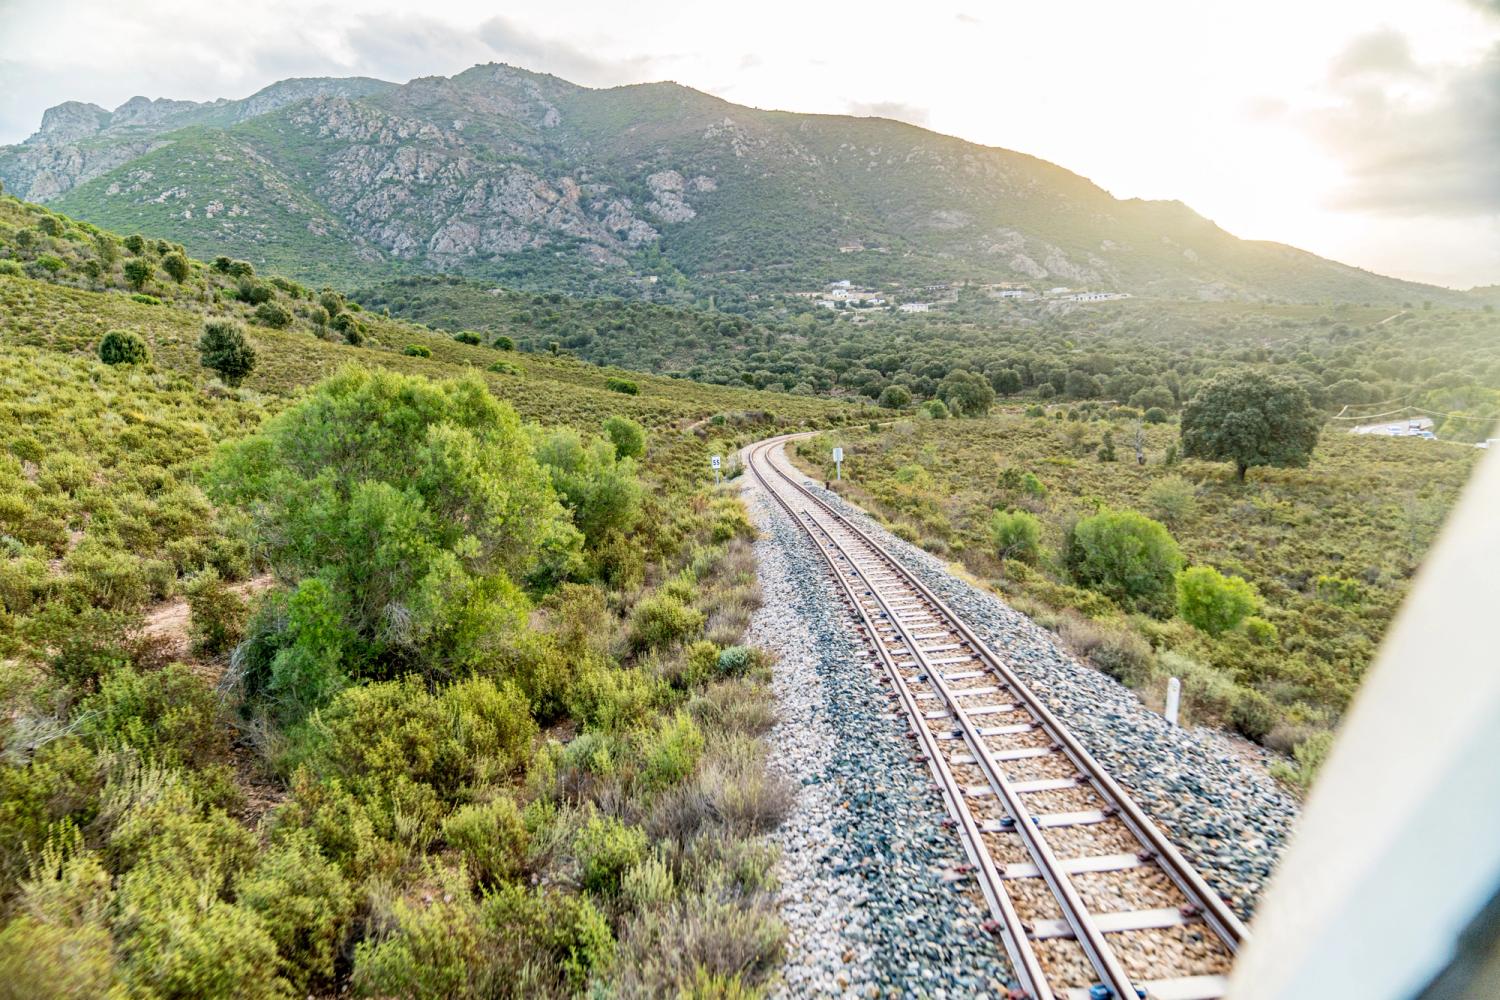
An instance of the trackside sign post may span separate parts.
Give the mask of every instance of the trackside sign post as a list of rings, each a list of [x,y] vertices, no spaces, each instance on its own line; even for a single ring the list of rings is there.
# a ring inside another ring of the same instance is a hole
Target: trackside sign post
[[[712,455],[710,463],[714,473],[716,486],[720,483],[721,455]]]
[[[840,445],[833,448],[833,457],[836,464],[836,479],[841,481],[841,466],[844,455],[843,449]]]

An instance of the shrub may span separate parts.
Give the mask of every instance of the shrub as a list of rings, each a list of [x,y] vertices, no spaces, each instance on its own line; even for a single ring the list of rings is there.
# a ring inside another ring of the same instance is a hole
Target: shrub
[[[356,995],[371,997],[405,997],[464,998],[490,996],[489,987],[496,984],[489,938],[480,922],[478,909],[468,885],[457,873],[438,872],[441,891],[425,894],[426,905],[400,898],[381,917],[386,932],[359,942],[354,951],[353,989]]]
[[[1089,653],[1089,659],[1103,672],[1129,687],[1141,687],[1153,677],[1155,670],[1155,659],[1150,645],[1133,632],[1115,632],[1101,635],[1099,641]]]
[[[1257,607],[1258,595],[1253,585],[1239,577],[1225,576],[1210,566],[1194,566],[1179,572],[1176,577],[1178,614],[1186,621],[1210,635],[1217,636],[1236,627]]]
[[[1196,507],[1196,491],[1194,485],[1176,474],[1161,477],[1153,482],[1145,492],[1146,503],[1154,515],[1169,524],[1179,524],[1193,513]]]
[[[176,283],[180,284],[187,280],[191,273],[190,263],[184,254],[175,251],[165,255],[162,259],[161,264],[162,268]]]
[[[1229,721],[1235,730],[1252,740],[1261,741],[1270,733],[1279,720],[1279,713],[1271,700],[1257,690],[1245,689],[1240,691],[1231,708]]]
[[[992,514],[988,525],[991,542],[997,557],[1003,560],[1012,559],[1024,562],[1035,562],[1039,555],[1040,521],[1033,515],[1024,511],[997,511]]]
[[[248,610],[243,600],[223,583],[215,569],[209,568],[196,575],[186,586],[185,592],[191,613],[191,637],[193,650],[201,655],[216,656],[229,652],[243,639]]]
[[[1295,767],[1278,760],[1270,769],[1272,775],[1304,790],[1311,787],[1312,783],[1331,750],[1334,740],[1334,734],[1330,732],[1318,732],[1311,735],[1295,746],[1293,753],[1296,763]]]
[[[735,645],[727,647],[720,651],[717,660],[717,670],[720,675],[730,677],[741,676],[747,671],[754,661],[753,651],[748,647]]]
[[[330,983],[355,912],[357,894],[336,867],[321,854],[309,830],[295,830],[270,848],[237,884],[237,902],[260,917],[265,930],[276,946],[280,973],[300,996]]]
[[[11,919],[0,932],[0,992],[9,997],[31,1000],[64,1000],[70,998],[113,997],[116,977],[109,933],[99,924],[65,925],[43,922],[23,913]]]
[[[688,776],[697,765],[703,749],[704,736],[688,713],[678,711],[671,720],[663,723],[649,745],[646,754],[644,777],[649,787],[661,788],[676,784]]]
[[[1154,406],[1147,409],[1144,414],[1144,419],[1147,423],[1154,424],[1159,424],[1167,422],[1169,415],[1166,410],[1160,407]]]
[[[612,377],[606,380],[606,388],[612,391],[633,396],[639,394],[639,385],[634,381],[616,377]]]
[[[261,325],[276,329],[283,329],[289,326],[293,319],[292,313],[278,302],[274,301],[266,301],[258,305],[254,312],[255,321]]]
[[[106,333],[100,342],[98,352],[101,362],[110,365],[146,363],[150,361],[149,351],[143,338],[133,332],[121,330],[113,330]]]
[[[226,384],[232,387],[238,386],[254,370],[257,360],[256,351],[246,338],[243,330],[238,323],[228,320],[212,320],[205,323],[203,333],[198,344],[202,364],[216,372]]]
[[[930,399],[922,404],[920,412],[927,418],[937,420],[949,419],[949,411],[947,405],[940,399]]]
[[[496,338],[493,345],[497,349],[505,351],[513,351],[515,347],[514,339],[508,336],[502,335]]]
[[[463,806],[444,821],[442,830],[445,841],[461,851],[475,880],[482,885],[491,885],[516,877],[523,869],[527,857],[528,834],[522,815],[514,800],[505,795],[488,802]]]
[[[481,922],[491,936],[489,946],[496,970],[507,979],[514,977],[514,970],[524,970],[533,981],[529,990],[517,983],[516,995],[582,995],[590,980],[605,971],[614,960],[616,945],[607,920],[587,898],[546,889],[527,890],[517,885],[504,885],[486,896],[481,906]]]
[[[1274,647],[1280,644],[1279,633],[1275,625],[1266,619],[1253,615],[1246,618],[1243,623],[1246,634],[1250,641],[1256,645],[1266,647]]]
[[[638,649],[659,648],[689,639],[701,633],[707,617],[672,594],[659,592],[641,601],[636,607],[632,619],[630,637],[633,646]]]
[[[0,276],[13,277],[22,277],[25,273],[24,269],[19,262],[12,260],[0,260]]]
[[[626,417],[616,415],[605,419],[603,426],[605,433],[614,445],[617,458],[638,458],[644,454],[646,445],[646,435],[643,427],[638,423]]]
[[[1069,568],[1079,582],[1116,600],[1155,612],[1163,611],[1168,604],[1175,573],[1183,567],[1180,550],[1164,526],[1136,512],[1106,510],[1079,521],[1070,532],[1067,556]]]
[[[487,371],[498,374],[512,375],[513,376],[521,374],[521,369],[509,362],[505,361],[496,361],[487,367]]]
[[[575,837],[573,848],[580,868],[580,883],[587,891],[606,897],[613,897],[619,893],[623,876],[628,869],[640,863],[646,855],[647,837],[640,828],[625,825],[615,818],[595,815],[581,828]]]
[[[1331,604],[1347,607],[1359,603],[1364,590],[1357,581],[1344,576],[1319,574],[1314,583],[1314,593],[1319,599]]]
[[[477,346],[481,343],[481,339],[478,334],[468,331],[463,331],[454,335],[453,339],[460,343]]]
[[[622,932],[620,977],[626,995],[687,997],[749,997],[754,985],[765,981],[778,967],[786,932],[772,905],[759,899],[696,894],[685,897],[669,908],[647,910],[635,915]],[[735,987],[733,983],[753,985]]]
[[[427,347],[422,345],[412,344],[406,346],[403,350],[403,355],[413,357],[430,358],[432,351]]]
[[[160,305],[162,301],[155,296],[139,293],[135,293],[130,296],[131,301],[142,304],[153,306]]]
[[[236,298],[245,303],[258,306],[273,300],[275,295],[274,289],[268,284],[253,279],[249,277],[242,277],[237,284],[236,291]]]
[[[81,729],[100,750],[112,746],[130,746],[152,761],[169,766],[203,765],[222,756],[223,738],[217,727],[220,720],[220,703],[211,685],[185,665],[173,663],[159,670],[141,671],[127,666],[115,670],[104,679],[98,692],[85,700],[86,721]]]

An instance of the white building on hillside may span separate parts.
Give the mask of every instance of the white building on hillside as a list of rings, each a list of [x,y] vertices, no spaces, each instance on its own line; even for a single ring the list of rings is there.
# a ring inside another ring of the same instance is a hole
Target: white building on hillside
[[[931,303],[923,302],[909,302],[898,305],[898,311],[905,313],[924,313],[930,311]]]

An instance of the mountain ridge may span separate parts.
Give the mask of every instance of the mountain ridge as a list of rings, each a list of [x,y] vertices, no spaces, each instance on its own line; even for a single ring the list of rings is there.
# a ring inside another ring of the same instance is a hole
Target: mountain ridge
[[[804,289],[841,277],[897,289],[950,282],[1058,284],[1155,296],[1215,299],[1388,301],[1416,297],[1465,302],[1464,293],[1378,275],[1281,244],[1239,240],[1179,201],[1118,199],[1084,176],[1029,154],[977,144],[890,119],[753,109],[669,81],[591,89],[548,74],[495,63],[397,85],[361,77],[282,80],[242,100],[198,103],[134,98],[113,112],[72,101],[47,110],[40,130],[21,144],[0,148],[0,178],[12,192],[111,228],[163,232],[198,252],[221,248],[309,280],[376,279],[383,274],[454,273],[538,289],[673,300],[708,294],[749,298]]]

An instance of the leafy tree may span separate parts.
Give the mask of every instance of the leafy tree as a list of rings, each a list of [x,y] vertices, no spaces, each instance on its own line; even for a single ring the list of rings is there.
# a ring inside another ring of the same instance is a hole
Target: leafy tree
[[[1011,512],[997,511],[992,514],[989,524],[990,538],[999,559],[1014,559],[1025,562],[1034,562],[1039,554],[1040,522],[1035,516],[1025,511],[1016,510]]]
[[[203,365],[215,371],[226,384],[232,387],[238,387],[255,367],[257,360],[256,351],[247,339],[240,325],[233,320],[212,320],[205,323],[198,347]]]
[[[1168,420],[1169,416],[1166,410],[1160,407],[1154,406],[1144,411],[1144,419],[1147,423],[1156,424],[1164,423]]]
[[[274,289],[269,285],[247,276],[241,278],[238,283],[236,296],[239,300],[254,305],[258,305],[270,301],[274,296]]]
[[[938,394],[953,414],[962,417],[976,417],[986,415],[994,402],[995,394],[989,382],[983,376],[959,369],[948,374],[939,385]]]
[[[882,407],[890,409],[899,409],[910,404],[912,397],[910,391],[899,385],[888,385],[882,391],[879,397],[879,403]]]
[[[1163,386],[1154,386],[1137,390],[1129,398],[1129,405],[1137,409],[1145,411],[1155,408],[1169,410],[1176,405],[1176,400],[1171,391]]]
[[[277,415],[257,434],[224,450],[211,473],[216,497],[247,510],[258,549],[283,580],[316,579],[327,586],[327,602],[349,637],[344,658],[353,675],[403,670],[403,664],[423,663],[430,674],[443,675],[480,662],[503,636],[522,627],[526,602],[513,581],[542,571],[561,572],[570,564],[579,542],[513,410],[490,395],[478,375],[442,382],[350,367],[321,384],[310,396]],[[612,465],[613,448],[601,443]]]
[[[640,424],[626,417],[615,415],[604,420],[603,429],[614,445],[616,456],[620,458],[639,458],[645,453],[646,433]]]
[[[176,283],[180,284],[187,280],[191,273],[190,263],[185,255],[175,251],[164,256],[161,263],[162,268]]]
[[[1081,370],[1075,369],[1068,372],[1066,376],[1063,391],[1066,398],[1074,400],[1099,397],[1103,395],[1103,389],[1097,378]]]
[[[150,261],[142,257],[137,257],[129,260],[124,264],[123,273],[128,284],[133,290],[140,291],[154,278],[155,270]]]
[[[991,384],[998,394],[1008,396],[1020,392],[1024,386],[1023,380],[1019,372],[1012,368],[1004,368],[995,373],[991,378]]]
[[[1317,441],[1322,421],[1304,389],[1288,377],[1252,371],[1237,371],[1220,374],[1205,384],[1183,410],[1181,421],[1182,449],[1184,456],[1235,463],[1237,478],[1243,482],[1248,469],[1255,466],[1306,467]]]
[[[1177,604],[1178,614],[1190,624],[1213,636],[1217,636],[1236,627],[1257,609],[1258,594],[1252,584],[1239,577],[1224,575],[1211,566],[1193,566],[1179,572],[1176,577]]]
[[[130,253],[138,255],[144,252],[146,245],[144,237],[139,234],[132,234],[124,238],[122,242],[124,246]]]
[[[1099,513],[1079,521],[1069,534],[1067,557],[1069,567],[1077,581],[1124,604],[1155,612],[1164,612],[1169,605],[1175,574],[1182,568],[1183,560],[1179,547],[1163,525],[1137,512],[1105,509]]]
[[[101,361],[110,365],[147,363],[150,359],[149,350],[144,340],[134,332],[121,330],[113,330],[106,333],[99,344],[98,353]]]

